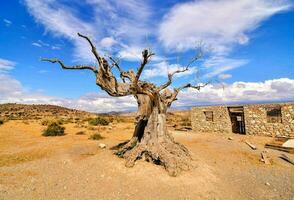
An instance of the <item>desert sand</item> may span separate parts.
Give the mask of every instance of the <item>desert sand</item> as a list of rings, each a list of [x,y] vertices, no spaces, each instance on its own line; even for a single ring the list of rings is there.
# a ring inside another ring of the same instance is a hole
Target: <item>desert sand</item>
[[[46,127],[41,125],[40,120],[11,120],[0,126],[0,199],[110,199],[192,199],[230,199],[234,200],[251,199],[293,199],[294,189],[294,167],[278,157],[282,152],[267,149],[272,165],[266,165],[260,161],[260,154],[264,149],[264,144],[272,139],[268,137],[216,134],[201,134],[190,131],[183,132],[170,130],[177,141],[185,145],[191,152],[193,156],[193,168],[189,171],[185,171],[177,177],[170,177],[163,167],[140,160],[133,168],[125,168],[124,159],[116,157],[109,148],[130,138],[134,127],[133,123],[128,122],[114,123],[110,126],[89,128],[79,126],[74,123],[64,124],[66,135],[58,137],[41,137],[42,130]],[[97,131],[106,138],[100,140],[88,140],[89,136]],[[254,151],[244,143],[245,139],[255,145],[258,149]],[[100,143],[107,144],[105,149],[98,148]],[[75,135],[80,131],[84,131],[86,135]],[[233,140],[227,138],[232,136]]]

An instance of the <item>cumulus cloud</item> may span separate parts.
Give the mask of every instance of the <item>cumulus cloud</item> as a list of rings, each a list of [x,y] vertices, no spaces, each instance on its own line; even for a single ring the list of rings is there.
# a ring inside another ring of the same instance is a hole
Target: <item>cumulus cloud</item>
[[[75,55],[79,58],[83,58],[88,60],[92,60],[91,54],[87,45],[84,41],[81,42],[76,33],[81,31],[85,34],[92,36],[97,34],[95,29],[91,24],[80,19],[73,13],[72,9],[54,0],[25,0],[25,4],[30,14],[34,17],[37,22],[43,24],[47,31],[51,32],[54,36],[61,36],[66,38],[72,41],[76,47],[75,50]]]
[[[279,79],[267,80],[263,82],[243,82],[239,81],[234,83],[222,86],[220,85],[209,85],[198,91],[192,89],[188,89],[179,94],[179,100],[175,103],[174,107],[184,107],[196,105],[202,105],[236,103],[264,102],[287,101],[294,101],[294,79],[284,78]]]
[[[228,52],[233,44],[246,44],[249,40],[248,33],[258,27],[260,23],[275,14],[288,9],[291,7],[290,3],[285,0],[240,0],[236,1],[224,0],[205,0],[196,1],[180,3],[173,7],[170,11],[164,18],[160,26],[159,35],[162,42],[168,47],[180,49],[194,48],[195,42],[203,40],[206,43],[212,45],[212,46],[216,52]]]
[[[126,45],[135,45],[142,42],[146,34],[152,33],[147,24],[151,13],[147,3],[144,1],[126,0],[122,1],[109,0],[111,1],[101,0],[87,0],[85,6],[90,6],[93,12],[93,20],[85,20],[79,17],[77,10],[73,7],[69,7],[61,1],[53,0],[25,0],[25,4],[30,14],[34,17],[37,22],[41,24],[50,32],[54,35],[66,38],[72,42],[75,45],[74,54],[76,58],[91,62],[93,58],[87,43],[77,36],[77,31],[90,36],[94,42],[100,44],[96,47],[103,53],[115,44],[116,46],[115,51],[119,51]]]
[[[211,47],[211,52],[213,56],[212,60],[218,68],[213,68],[206,77],[212,77],[229,70],[243,65],[247,63],[243,60],[232,59],[228,58],[235,45],[246,45],[250,40],[250,33],[258,27],[264,21],[275,14],[285,11],[291,8],[291,3],[287,0],[240,0],[236,1],[226,0],[195,0],[176,4],[165,16],[159,26],[159,39],[166,48],[178,51],[184,51],[195,48],[196,42],[202,41],[207,45]],[[226,64],[222,65],[225,59]],[[214,58],[218,56],[218,60]]]
[[[223,87],[219,85],[209,85],[203,88],[199,91],[192,89],[185,90],[180,93],[177,101],[173,105],[174,108],[179,108],[188,107],[196,105],[220,104],[235,103],[265,102],[284,101],[294,101],[294,79],[281,78],[259,82],[235,82]],[[0,74],[0,103],[6,103],[41,104],[51,104],[93,112],[102,113],[114,111],[135,111],[137,107],[136,101],[133,96],[117,97],[111,97],[105,93],[93,93],[87,94],[75,99],[71,98],[63,98],[45,95],[39,92],[25,90],[21,83],[8,75]]]
[[[0,74],[0,103],[9,103],[36,104],[47,104],[56,105],[88,111],[93,112],[101,113],[115,111],[134,111],[137,105],[135,100],[132,96],[120,97],[115,98],[108,95],[104,93],[90,94],[86,94],[80,97],[75,99],[63,98],[45,95],[42,93],[34,91],[27,91],[22,85],[19,81],[8,75],[4,74]]]

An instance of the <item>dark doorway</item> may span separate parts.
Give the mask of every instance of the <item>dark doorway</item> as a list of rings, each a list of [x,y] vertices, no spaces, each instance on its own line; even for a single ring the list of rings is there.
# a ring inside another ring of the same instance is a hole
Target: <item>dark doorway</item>
[[[244,111],[243,107],[237,106],[239,107],[228,107],[228,109],[231,121],[232,127],[232,132],[235,133],[242,134],[246,134],[245,130],[245,126]]]

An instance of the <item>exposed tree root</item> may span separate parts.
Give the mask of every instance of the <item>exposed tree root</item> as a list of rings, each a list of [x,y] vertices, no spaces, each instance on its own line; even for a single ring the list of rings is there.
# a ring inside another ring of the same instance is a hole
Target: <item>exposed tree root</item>
[[[136,139],[133,139],[128,142],[124,144],[120,144],[115,152],[115,154],[126,159],[126,167],[134,167],[136,160],[143,159],[149,162],[152,162],[158,165],[162,165],[168,172],[170,176],[177,176],[181,171],[185,171],[191,169],[191,156],[186,148],[186,147],[171,140],[167,142],[158,142],[145,144],[144,141],[139,143]]]

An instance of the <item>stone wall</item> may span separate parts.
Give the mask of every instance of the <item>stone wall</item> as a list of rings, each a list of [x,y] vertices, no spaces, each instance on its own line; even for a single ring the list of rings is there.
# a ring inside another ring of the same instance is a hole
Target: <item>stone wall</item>
[[[294,137],[294,103],[282,103],[278,104],[265,104],[243,105],[244,111],[245,122],[245,126],[246,134],[251,135],[278,136],[290,136]],[[209,106],[205,107],[196,107],[192,108],[191,117],[191,121],[192,127],[195,132],[203,132],[232,133],[232,126],[228,110],[228,106]],[[268,109],[276,106],[280,106],[281,110],[281,121],[273,123],[267,121],[267,113]],[[204,112],[207,111],[213,111],[213,121],[207,121]]]
[[[209,132],[226,133],[230,133],[232,132],[231,123],[227,107],[225,106],[211,106],[207,107],[196,107],[192,108],[191,117],[191,119],[192,129],[197,132]],[[204,112],[206,111],[212,111],[213,113],[213,121],[207,121]]]
[[[283,136],[294,136],[294,103],[285,103],[283,104],[271,104],[249,105],[245,105],[244,108],[245,124],[246,130],[246,134],[251,135],[259,135],[274,136],[278,135]],[[281,106],[282,119],[281,122],[271,123],[270,124],[267,120],[267,109],[277,105]]]

